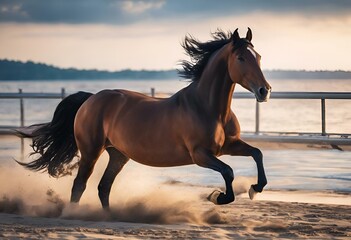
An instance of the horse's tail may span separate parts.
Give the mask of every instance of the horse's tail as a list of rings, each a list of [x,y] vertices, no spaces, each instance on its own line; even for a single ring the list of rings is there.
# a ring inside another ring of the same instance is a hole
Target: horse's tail
[[[78,92],[63,99],[58,105],[54,113],[52,121],[48,123],[32,125],[26,128],[18,129],[16,130],[18,137],[28,138],[32,138],[32,146],[33,151],[30,155],[39,154],[39,158],[31,162],[27,163],[17,162],[21,165],[31,170],[37,171],[46,169],[51,176],[56,177],[64,176],[78,164],[72,165],[69,164],[77,154],[78,150],[75,140],[74,133],[74,121],[77,111],[88,98],[93,95],[92,93],[82,92]]]

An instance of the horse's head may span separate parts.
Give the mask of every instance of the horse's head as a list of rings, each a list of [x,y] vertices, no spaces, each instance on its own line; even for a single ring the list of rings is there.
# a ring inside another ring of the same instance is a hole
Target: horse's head
[[[261,56],[255,51],[251,42],[252,37],[252,33],[249,27],[247,34],[245,38],[240,38],[238,32],[237,28],[232,35],[232,51],[228,60],[228,70],[230,77],[234,83],[237,83],[251,92],[254,93],[256,98],[258,102],[263,102],[268,100],[270,96],[271,87],[265,79],[261,70],[260,66],[260,62]]]

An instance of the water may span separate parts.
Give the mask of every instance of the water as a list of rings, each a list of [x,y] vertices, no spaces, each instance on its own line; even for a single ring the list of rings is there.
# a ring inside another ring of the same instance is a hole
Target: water
[[[275,150],[269,150],[263,149],[265,167],[269,182],[268,189],[283,189],[330,190],[351,192],[351,152],[334,150],[289,150],[285,149]],[[261,131],[282,131],[321,132],[321,125],[320,100],[283,100],[273,99],[268,103],[262,103],[261,108]],[[149,92],[152,87],[158,92],[174,92],[188,85],[185,81],[174,80],[162,81],[122,81],[105,80],[101,81],[40,81],[10,82],[4,81],[0,82],[0,92],[17,92],[20,87],[25,92],[58,92],[64,87],[69,94],[80,90],[94,92],[107,88],[123,88],[143,92]],[[135,163],[128,163],[132,167],[145,168],[145,171],[155,171],[161,180],[173,179],[192,184],[201,184],[223,186],[223,180],[219,174],[212,171],[195,166],[178,167],[174,168],[160,169],[145,167]],[[273,80],[269,82],[275,91],[336,91],[351,92],[351,80]],[[351,133],[351,100],[326,100],[327,133]],[[51,119],[54,109],[60,100],[26,99],[25,104],[25,121],[26,125],[48,121]],[[243,131],[254,131],[255,101],[251,99],[233,99],[232,108],[237,115]],[[0,125],[19,125],[19,100],[0,99]],[[256,176],[256,166],[253,160],[247,157],[233,157],[225,156],[220,158],[234,169],[235,176]],[[247,91],[238,86],[235,91]],[[0,152],[4,148],[0,147]]]
[[[155,88],[157,92],[163,92],[170,93],[175,92],[189,84],[185,81],[174,80],[162,81],[126,81],[101,80],[97,81],[15,81],[17,82],[3,81],[0,82],[0,92],[18,92],[19,87],[25,92],[53,92],[60,93],[61,88],[65,88],[67,93],[73,93],[77,91],[87,91],[95,93],[103,89],[110,88],[116,88],[129,89],[150,94],[150,88]],[[273,99],[268,103],[261,104],[261,116],[260,127],[261,131],[321,132],[321,121],[320,100],[291,100]],[[351,80],[310,80],[306,81],[296,80],[272,80],[270,83],[275,91],[342,91],[351,92]],[[351,100],[326,100],[326,130],[330,133],[351,133],[351,111],[346,111],[346,109],[351,109]],[[60,100],[28,99],[24,101],[25,107],[25,124],[27,125],[50,120],[53,112],[56,106]],[[252,99],[234,99],[232,103],[232,107],[240,121],[242,131],[254,131],[255,125],[255,101]],[[19,101],[15,99],[0,99],[0,125],[20,125],[19,112]],[[238,85],[235,91],[246,91]]]

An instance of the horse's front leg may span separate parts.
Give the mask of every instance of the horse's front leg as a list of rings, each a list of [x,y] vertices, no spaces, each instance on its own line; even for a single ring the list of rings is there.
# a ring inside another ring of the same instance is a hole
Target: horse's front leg
[[[250,199],[253,199],[257,192],[262,192],[267,183],[267,180],[263,164],[263,156],[261,151],[257,148],[251,146],[240,139],[236,139],[225,145],[224,149],[223,150],[223,154],[228,154],[234,156],[249,156],[253,157],[253,158],[256,163],[257,167],[258,179],[257,184],[251,186],[249,193]]]
[[[191,152],[191,155],[194,163],[202,167],[209,168],[218,172],[222,175],[225,181],[226,187],[226,192],[221,192],[216,190],[211,194],[209,195],[208,199],[214,203],[219,205],[226,204],[233,202],[235,198],[232,186],[232,183],[234,179],[234,174],[232,169],[226,164],[221,161],[217,158],[210,152],[204,149],[197,149]]]

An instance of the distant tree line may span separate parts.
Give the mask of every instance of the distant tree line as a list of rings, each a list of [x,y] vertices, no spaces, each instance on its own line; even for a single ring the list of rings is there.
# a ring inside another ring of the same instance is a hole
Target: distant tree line
[[[136,71],[127,69],[128,70],[117,71],[113,72],[109,71],[91,70],[81,70],[73,68],[69,68],[65,69],[52,66],[40,63],[35,63],[31,61],[25,62],[6,60],[0,60],[0,80],[81,80],[104,79],[169,79],[177,77],[177,71],[175,70],[160,71],[146,70],[140,70]]]
[[[115,71],[87,70],[81,70],[73,68],[60,68],[50,65],[39,63],[35,63],[31,61],[23,62],[3,59],[5,60],[0,60],[0,80],[82,80],[105,79],[123,79],[128,80],[128,79],[151,80],[163,80],[179,78],[177,74],[177,70],[156,71],[152,70],[130,70],[130,69],[119,71]],[[351,79],[351,71],[308,71],[286,70],[266,70],[264,73],[267,79]]]

